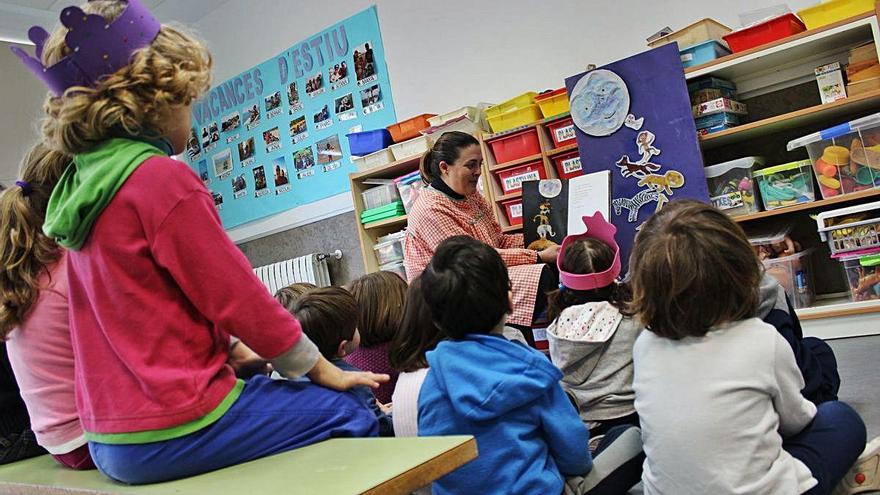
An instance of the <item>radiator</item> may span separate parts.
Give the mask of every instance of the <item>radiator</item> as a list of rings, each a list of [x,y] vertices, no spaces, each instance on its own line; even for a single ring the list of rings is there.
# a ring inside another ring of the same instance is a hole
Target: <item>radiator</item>
[[[338,250],[330,254],[315,253],[255,268],[254,272],[273,295],[278,290],[291,284],[299,282],[308,282],[320,287],[330,286],[331,282],[328,267],[328,258],[333,257],[340,260],[342,253]]]

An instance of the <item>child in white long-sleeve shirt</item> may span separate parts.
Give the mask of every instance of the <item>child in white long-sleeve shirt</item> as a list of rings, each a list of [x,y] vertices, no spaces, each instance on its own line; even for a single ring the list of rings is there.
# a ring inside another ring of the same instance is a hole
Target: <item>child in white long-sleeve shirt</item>
[[[770,326],[755,317],[762,270],[741,228],[724,214],[700,202],[673,202],[645,223],[637,237],[631,257],[633,311],[647,329],[637,340],[634,349],[634,388],[646,455],[643,476],[645,494],[829,494],[865,448],[866,428],[857,413],[843,402],[831,401],[815,406],[800,394],[804,382],[788,343]]]

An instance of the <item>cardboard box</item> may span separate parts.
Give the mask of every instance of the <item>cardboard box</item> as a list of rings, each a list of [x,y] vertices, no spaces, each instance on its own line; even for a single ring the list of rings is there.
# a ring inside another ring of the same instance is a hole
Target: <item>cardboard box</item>
[[[747,115],[747,107],[745,104],[726,98],[718,98],[716,99],[701,103],[693,106],[693,113],[694,117],[698,117],[706,115],[711,115],[724,112],[739,115]]]
[[[846,90],[839,62],[833,63],[815,68],[815,73],[822,104],[830,103],[847,97]]]

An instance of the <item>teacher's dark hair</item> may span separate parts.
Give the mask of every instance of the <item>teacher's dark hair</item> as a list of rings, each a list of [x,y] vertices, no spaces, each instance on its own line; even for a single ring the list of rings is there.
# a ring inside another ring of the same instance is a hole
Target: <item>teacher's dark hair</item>
[[[458,131],[451,131],[442,134],[435,143],[432,148],[423,155],[420,165],[420,175],[423,182],[429,184],[440,176],[440,162],[444,161],[448,164],[452,164],[458,159],[462,149],[475,145],[479,145],[479,142],[472,135]]]

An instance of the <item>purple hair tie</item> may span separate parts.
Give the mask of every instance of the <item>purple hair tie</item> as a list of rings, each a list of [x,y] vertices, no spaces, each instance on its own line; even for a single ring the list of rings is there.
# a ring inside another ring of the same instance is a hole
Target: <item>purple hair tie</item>
[[[22,194],[27,197],[28,196],[32,193],[32,189],[30,184],[26,181],[22,180],[16,180],[15,185],[19,186],[22,190]]]

